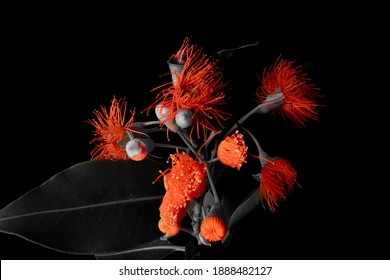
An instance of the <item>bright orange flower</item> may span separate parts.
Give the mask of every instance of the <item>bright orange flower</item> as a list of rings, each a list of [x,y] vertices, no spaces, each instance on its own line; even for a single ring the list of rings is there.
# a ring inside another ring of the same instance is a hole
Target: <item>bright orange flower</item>
[[[246,159],[248,147],[246,146],[243,135],[237,131],[233,135],[226,137],[219,145],[217,150],[217,154],[219,161],[226,165],[239,170]]]
[[[319,90],[311,83],[306,73],[303,72],[303,67],[294,66],[294,61],[290,61],[282,59],[278,59],[273,67],[269,69],[264,69],[263,76],[261,80],[262,84],[261,86],[257,88],[256,93],[259,102],[263,102],[268,95],[280,92],[285,96],[284,101],[284,105],[275,109],[272,113],[279,113],[282,117],[285,120],[289,119],[298,126],[303,127],[309,119],[318,120],[318,106],[316,100],[319,95]]]
[[[199,163],[184,152],[171,155],[172,168],[169,168],[163,172],[161,174],[156,180],[163,175],[164,180],[164,184],[166,191],[161,204],[159,208],[160,216],[164,221],[159,227],[162,232],[166,233],[171,227],[170,236],[174,231],[175,226],[179,226],[181,221],[186,214],[187,209],[191,200],[200,196],[204,192],[206,184],[206,166],[205,162]],[[167,224],[167,228],[162,225]]]
[[[172,63],[183,64],[180,73],[175,72],[176,77],[175,81],[156,88],[161,90],[157,95],[157,99],[146,111],[159,105],[167,109],[169,115],[163,121],[169,124],[173,122],[179,110],[191,110],[193,114],[193,118],[194,124],[191,129],[190,134],[191,136],[196,126],[197,135],[199,138],[202,131],[205,136],[207,130],[214,131],[217,125],[223,127],[222,122],[226,120],[230,116],[219,108],[226,103],[226,95],[225,95],[227,83],[222,80],[222,69],[217,67],[217,61],[212,60],[212,58],[202,54],[202,50],[195,45],[189,45],[189,38],[186,38],[178,52],[170,57]]]
[[[201,224],[200,231],[200,232],[204,239],[210,242],[215,242],[220,241],[225,237],[227,229],[225,222],[220,218],[215,216],[211,216],[204,219]]]
[[[186,214],[187,209],[189,205],[186,200],[184,196],[179,193],[176,193],[171,191],[167,191],[163,198],[162,202],[159,208],[160,213],[160,217],[164,220],[164,224],[166,224],[168,229],[169,228],[177,226],[180,226],[181,221]],[[168,233],[164,231],[160,229],[163,233]],[[163,225],[159,225],[160,228]],[[172,235],[174,234],[169,234]]]
[[[176,192],[184,195],[187,201],[189,201],[200,196],[203,192],[205,188],[206,178],[206,164],[203,162],[200,163],[198,162],[187,154],[183,152],[171,155],[172,167],[169,173],[165,175],[167,182],[166,187],[168,185],[169,191]]]
[[[127,157],[126,152],[123,146],[121,146],[119,142],[127,138],[126,131],[135,131],[130,128],[133,122],[134,116],[134,111],[129,121],[125,122],[126,112],[126,104],[125,99],[119,99],[118,101],[114,95],[109,110],[102,106],[101,111],[97,110],[94,110],[95,119],[90,119],[86,122],[93,125],[95,129],[94,131],[96,136],[90,143],[98,142],[95,147],[91,152],[92,160],[107,159],[126,159]]]
[[[275,211],[276,207],[279,201],[287,199],[287,195],[292,189],[296,182],[297,173],[288,160],[280,158],[275,158],[268,161],[263,165],[261,174],[260,185],[260,193],[265,199],[271,211]]]
[[[158,226],[161,232],[162,232],[168,235],[173,236],[179,233],[180,229],[180,225],[178,224],[170,225],[166,220],[162,219],[160,219],[159,223],[158,221]]]

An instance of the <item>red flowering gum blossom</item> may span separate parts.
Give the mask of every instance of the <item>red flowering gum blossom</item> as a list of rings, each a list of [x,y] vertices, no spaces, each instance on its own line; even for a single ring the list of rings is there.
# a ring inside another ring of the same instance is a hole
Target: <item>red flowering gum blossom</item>
[[[212,217],[208,217],[203,220],[200,228],[200,232],[204,239],[209,242],[215,242],[220,241],[225,237],[227,229],[225,222],[221,218],[214,216],[210,216]]]
[[[186,214],[187,209],[189,204],[188,204],[183,196],[177,193],[171,191],[167,191],[163,198],[162,202],[159,209],[160,211],[160,215],[161,219],[159,223],[159,228],[162,232],[172,236],[177,234],[179,232],[181,220],[183,219]]]
[[[159,209],[160,211],[160,216],[164,221],[161,226],[159,223],[159,229],[166,234],[176,232],[172,228],[179,226],[181,221],[186,214],[187,209],[191,200],[200,196],[205,191],[206,175],[206,166],[205,162],[199,163],[184,152],[171,155],[172,167],[163,172],[160,176],[164,175],[164,184],[166,191]]]
[[[88,119],[86,122],[94,126],[94,130],[96,137],[90,143],[98,142],[92,152],[91,151],[92,160],[107,159],[126,159],[127,155],[125,149],[118,143],[122,140],[126,138],[126,131],[135,131],[131,128],[134,118],[134,111],[129,121],[125,122],[126,112],[126,104],[125,99],[120,99],[118,101],[114,95],[108,111],[105,107],[101,107],[101,110],[93,110],[96,119]]]
[[[267,161],[264,165],[262,169],[260,183],[260,192],[262,196],[266,201],[271,211],[275,211],[276,207],[278,206],[278,202],[287,199],[287,195],[292,189],[296,182],[297,173],[288,160],[280,158],[274,158],[273,160]]]
[[[226,95],[225,95],[227,83],[222,80],[222,69],[217,67],[217,61],[212,60],[212,58],[202,54],[202,50],[195,45],[190,45],[187,37],[178,52],[170,58],[171,63],[176,62],[182,65],[180,73],[175,72],[175,81],[155,88],[154,90],[160,90],[156,97],[156,101],[146,109],[149,113],[150,109],[159,106],[169,113],[169,115],[164,115],[163,124],[171,125],[173,123],[177,113],[181,110],[188,110],[192,112],[193,124],[190,133],[191,138],[195,128],[199,138],[202,131],[206,138],[206,130],[215,131],[217,126],[223,127],[223,121],[228,120],[229,114],[221,110],[221,106],[226,103]]]
[[[283,101],[285,103],[271,112],[274,113],[280,114],[284,120],[290,120],[299,127],[304,127],[309,120],[310,119],[319,120],[318,111],[319,104],[316,101],[319,96],[319,90],[314,84],[310,83],[310,80],[304,72],[302,67],[293,66],[294,62],[282,59],[278,59],[274,65],[268,69],[264,69],[263,76],[260,80],[261,80],[262,85],[256,89],[256,95],[260,103],[262,102],[271,94],[282,92],[285,97]]]
[[[246,160],[248,147],[246,146],[243,135],[237,131],[233,135],[226,137],[219,145],[217,151],[217,155],[220,162],[224,164],[233,168],[237,168],[238,171]]]
[[[189,201],[200,196],[205,189],[206,179],[206,164],[203,162],[200,163],[198,162],[187,154],[183,152],[184,153],[178,153],[171,155],[172,167],[169,173],[165,175],[166,186],[168,186],[169,190],[181,194]]]
[[[162,219],[161,218],[158,224],[159,230],[164,233],[170,236],[173,236],[179,233],[180,229],[180,225],[178,224],[168,224],[170,223],[166,220]]]

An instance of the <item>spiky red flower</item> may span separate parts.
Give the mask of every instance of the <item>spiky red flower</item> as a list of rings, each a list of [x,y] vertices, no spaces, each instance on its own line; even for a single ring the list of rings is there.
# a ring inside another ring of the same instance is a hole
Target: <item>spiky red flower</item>
[[[117,100],[115,95],[108,110],[105,107],[101,106],[100,110],[93,110],[96,119],[88,119],[87,122],[95,127],[94,131],[96,136],[90,143],[98,142],[91,153],[92,157],[92,160],[105,159],[126,159],[127,157],[124,147],[120,145],[120,141],[126,138],[126,131],[134,131],[131,127],[134,117],[134,111],[129,121],[125,122],[126,112],[126,102],[124,98]]]
[[[257,88],[256,93],[259,102],[263,102],[268,95],[279,92],[283,93],[285,97],[283,106],[275,109],[272,113],[279,113],[282,117],[285,120],[289,119],[298,126],[304,127],[309,119],[318,120],[318,109],[317,98],[319,95],[319,90],[309,79],[301,66],[294,66],[295,61],[291,61],[279,58],[274,65],[268,69],[264,69],[263,76],[261,80],[261,86]]]
[[[219,145],[217,150],[217,154],[219,161],[226,165],[239,170],[246,159],[248,147],[246,146],[243,135],[237,131],[233,135],[226,137]]]
[[[179,110],[192,110],[194,123],[191,129],[190,136],[196,128],[197,135],[199,138],[202,131],[205,136],[207,130],[212,131],[216,130],[216,126],[223,127],[222,121],[226,121],[229,115],[220,109],[226,102],[226,89],[227,83],[222,80],[222,68],[217,68],[217,61],[203,54],[201,49],[194,45],[189,45],[189,38],[186,38],[178,52],[170,57],[170,61],[182,65],[180,73],[175,72],[175,82],[171,82],[156,88],[153,90],[160,90],[156,97],[156,101],[146,109],[147,111],[159,105],[169,110],[169,115],[162,122],[172,123],[176,115]]]
[[[263,165],[261,174],[260,185],[260,192],[262,196],[266,201],[271,211],[275,211],[279,201],[283,201],[287,199],[287,195],[292,189],[296,182],[297,177],[297,173],[288,160],[281,158],[275,158],[268,161]]]

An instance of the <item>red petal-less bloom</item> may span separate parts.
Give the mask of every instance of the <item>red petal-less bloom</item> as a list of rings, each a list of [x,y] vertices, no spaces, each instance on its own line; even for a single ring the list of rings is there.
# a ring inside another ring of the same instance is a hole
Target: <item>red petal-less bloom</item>
[[[309,119],[318,120],[318,109],[319,105],[316,100],[319,95],[319,89],[312,84],[306,73],[303,72],[303,68],[298,66],[294,66],[294,61],[290,61],[282,59],[278,59],[274,65],[268,69],[264,69],[263,76],[261,80],[262,85],[256,89],[256,94],[259,102],[262,102],[268,95],[279,92],[283,93],[285,97],[283,106],[275,109],[272,113],[279,113],[282,117],[285,120],[289,119],[298,126],[303,127],[305,126]]]
[[[94,131],[96,136],[90,143],[98,142],[95,147],[91,152],[92,160],[107,159],[126,159],[127,157],[125,149],[121,146],[119,142],[127,137],[125,131],[135,131],[130,128],[133,122],[134,116],[134,111],[129,121],[125,122],[126,113],[126,104],[125,99],[119,99],[118,101],[114,95],[111,105],[108,111],[105,107],[101,107],[101,110],[94,110],[95,119],[90,119],[86,122],[93,125],[95,129]]]
[[[212,58],[202,54],[202,50],[195,45],[190,45],[187,37],[178,52],[171,56],[171,60],[183,65],[181,72],[176,74],[176,83],[171,82],[156,88],[153,90],[164,88],[157,95],[157,100],[146,110],[149,110],[161,104],[162,108],[169,108],[169,115],[165,120],[173,122],[178,111],[182,109],[192,111],[193,115],[194,124],[191,129],[190,136],[196,127],[197,136],[200,137],[201,131],[205,136],[207,129],[211,131],[216,130],[216,126],[223,127],[222,121],[226,121],[229,115],[219,108],[226,103],[226,95],[225,95],[227,83],[222,80],[222,69],[217,67],[217,61],[213,61]]]
[[[219,145],[217,150],[217,154],[219,161],[226,165],[239,170],[246,159],[248,147],[246,146],[243,135],[237,131],[233,135],[226,137]]]
[[[164,219],[160,219],[160,220],[158,223],[158,227],[160,231],[168,235],[173,236],[179,233],[180,229],[180,225],[179,224],[175,224],[171,225],[165,220]]]
[[[162,202],[159,208],[160,214],[161,219],[158,225],[160,230],[164,233],[171,235],[177,234],[179,230],[181,221],[184,217],[186,213],[187,209],[189,205],[186,200],[184,196],[178,193],[170,191],[167,191],[163,198]]]
[[[206,180],[206,164],[203,162],[200,163],[198,162],[187,154],[183,152],[184,153],[178,153],[171,155],[172,167],[169,173],[164,176],[167,176],[167,180],[169,191],[175,192],[184,195],[187,201],[189,201],[200,196],[203,192],[205,188]]]
[[[165,221],[160,221],[159,228],[164,233],[170,232],[169,235],[173,235],[186,213],[188,207],[191,200],[200,196],[205,191],[206,167],[205,162],[199,163],[187,154],[183,153],[177,153],[172,155],[171,154],[172,167],[163,172],[160,176],[164,176],[164,184],[166,191],[159,209],[160,213],[160,217]]]
[[[206,240],[210,242],[216,242],[221,240],[225,237],[227,229],[225,223],[222,219],[218,217],[212,216],[213,217],[208,217],[203,220],[200,228],[200,232],[204,238]]]
[[[266,201],[271,211],[275,211],[276,207],[278,206],[278,202],[287,199],[287,195],[292,189],[296,182],[297,173],[288,160],[281,158],[274,158],[263,165],[261,173],[260,186],[260,192],[262,196]]]

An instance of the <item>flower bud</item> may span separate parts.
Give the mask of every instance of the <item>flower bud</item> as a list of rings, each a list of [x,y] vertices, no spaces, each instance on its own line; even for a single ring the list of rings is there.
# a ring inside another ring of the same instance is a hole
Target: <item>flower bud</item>
[[[211,242],[217,242],[223,240],[226,235],[227,229],[224,212],[223,206],[219,203],[215,203],[212,207],[209,213],[206,217],[201,223],[200,232],[202,236],[206,241]]]
[[[167,62],[171,73],[173,84],[174,85],[176,85],[177,79],[177,74],[178,76],[181,72],[184,64],[179,62],[178,59],[176,59],[172,58],[174,59],[169,59]]]
[[[152,140],[149,138],[136,138],[127,142],[126,147],[125,146],[127,156],[131,159],[137,161],[143,160],[150,152],[154,148],[154,144]]]
[[[178,111],[175,117],[175,121],[178,126],[183,129],[191,127],[193,123],[193,113],[189,110],[188,110],[183,109]]]
[[[155,113],[157,117],[161,122],[163,124],[167,126],[170,130],[175,131],[174,125],[173,124],[169,119],[170,114],[171,112],[169,108],[168,107],[164,107],[162,104],[158,104],[155,108]]]
[[[180,225],[176,224],[172,225],[172,226],[164,219],[160,219],[158,223],[158,227],[160,231],[170,236],[173,236],[179,233],[180,229]]]

